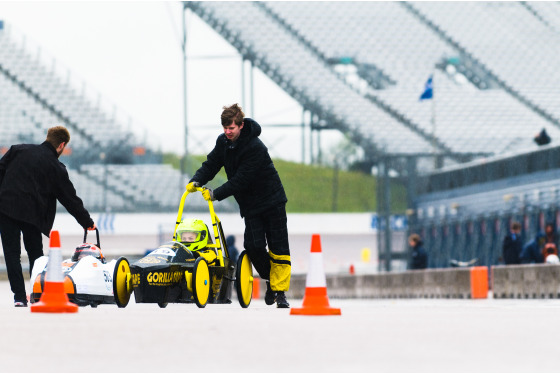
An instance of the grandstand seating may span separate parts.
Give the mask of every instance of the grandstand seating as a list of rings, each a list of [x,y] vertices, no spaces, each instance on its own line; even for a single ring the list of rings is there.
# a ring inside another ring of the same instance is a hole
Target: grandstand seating
[[[501,155],[537,149],[532,137],[544,127],[556,145],[560,137],[560,80],[557,52],[560,48],[560,5],[556,2],[521,2],[517,3],[469,2],[193,2],[183,3],[230,42],[237,50],[322,121],[346,134],[363,148],[372,160],[386,154],[429,154],[434,151],[448,155],[445,164],[450,165],[480,154]],[[4,30],[0,32],[0,148],[22,141],[39,142],[47,127],[62,122],[74,129],[72,144],[78,150],[93,146],[102,151],[113,150],[132,145],[130,134],[120,128],[109,116],[29,53]],[[112,176],[103,195],[122,210],[135,209],[127,205],[130,200],[134,206],[167,206],[166,198],[174,201],[176,193],[161,188],[180,184],[179,174],[164,167],[136,167],[101,164],[97,153],[86,165],[71,165],[85,183],[92,183],[103,190],[105,172]],[[434,75],[434,101],[418,101],[429,75]],[[434,163],[421,161],[418,165],[424,171],[432,169]],[[487,202],[502,210],[496,195]],[[150,173],[165,181],[159,184],[149,177]],[[448,197],[434,196],[442,201]]]
[[[136,212],[168,212],[176,210],[186,181],[180,172],[168,165],[154,164],[110,164],[114,160],[130,158],[131,147],[138,144],[133,135],[121,129],[116,122],[61,79],[56,73],[47,69],[38,59],[34,59],[25,48],[10,37],[9,31],[0,30],[0,149],[2,156],[11,145],[21,143],[40,143],[44,141],[48,127],[63,124],[71,130],[71,140],[69,147],[72,151],[71,155],[60,158],[68,167],[68,172],[79,195],[89,211]],[[188,206],[196,211],[204,211],[208,207],[202,199],[194,199]],[[234,203],[229,199],[217,204],[222,211],[235,211]],[[107,165],[99,163],[106,160]]]
[[[443,3],[423,2],[410,3],[426,17],[439,26],[443,32],[455,40],[491,71],[517,94],[529,101],[531,107],[545,111],[557,125],[560,118],[560,107],[557,103],[560,95],[560,75],[558,74],[557,51],[560,47],[560,35],[548,27],[518,2],[447,2]],[[555,4],[546,8],[555,9],[557,14],[559,5]]]
[[[539,19],[548,27],[560,34],[560,7],[557,3],[551,2],[544,2],[540,1],[538,2],[523,2],[522,5],[528,8],[529,11],[534,13],[535,17]]]
[[[398,2],[328,2],[324,3],[304,2],[264,2],[267,6],[314,46],[327,58],[333,60],[342,57],[351,57],[356,64],[372,64],[389,76],[394,84],[380,90],[370,90],[369,94],[394,108],[407,117],[427,133],[432,133],[432,108],[430,104],[418,100],[425,81],[430,74],[434,74],[436,138],[452,150],[459,152],[468,149],[474,152],[488,152],[496,154],[534,148],[532,137],[542,128],[547,128],[557,138],[560,132],[545,119],[503,90],[478,90],[470,84],[460,85],[449,75],[434,69],[444,59],[461,56],[461,52],[428,27],[402,4]],[[449,14],[459,17],[469,12],[451,2],[445,3],[448,10],[442,11],[439,3],[410,3],[422,9],[437,9],[442,18]],[[559,92],[542,92],[539,102],[558,101]],[[525,65],[523,75],[519,70],[516,74],[529,78],[527,84],[533,88],[540,84],[531,80],[532,73]],[[464,24],[471,28],[478,28],[478,22],[472,16]],[[467,37],[474,33],[468,29],[463,29],[460,35]],[[538,49],[546,49],[546,44],[537,45]],[[525,11],[527,20],[533,17]],[[476,8],[487,5],[469,5]],[[454,24],[448,18],[445,23]],[[482,35],[486,32],[478,30]]]
[[[91,206],[103,211],[107,205],[114,211],[173,211],[177,209],[186,181],[177,171],[167,164],[108,165],[98,164],[85,164],[80,167],[79,172],[80,177],[74,181],[76,189],[79,195],[84,197],[86,206]],[[188,205],[196,211],[203,211],[207,209],[207,204],[201,199],[189,199]],[[227,201],[223,203],[215,202],[221,204],[219,210],[232,211],[231,203]],[[107,184],[107,203],[103,199],[103,188]]]
[[[185,4],[237,46],[241,53],[254,58],[254,64],[285,88],[293,87],[294,93],[299,93],[300,100],[305,107],[319,106],[322,112],[331,113],[327,119],[338,128],[375,149],[398,153],[407,153],[430,152],[433,147],[427,139],[411,129],[346,84],[331,68],[326,62],[313,54],[286,29],[272,19],[253,2],[189,2]]]
[[[74,91],[72,87],[62,81],[57,75],[45,68],[41,62],[34,58],[23,47],[16,44],[6,31],[0,33],[0,64],[5,77],[9,76],[22,87],[25,87],[40,98],[42,102],[52,106],[52,108],[62,113],[70,123],[77,123],[80,135],[75,144],[79,146],[87,144],[92,145],[96,143],[103,147],[125,143],[131,138],[131,134],[124,132],[115,122],[108,118],[106,114],[94,108],[91,102]],[[28,108],[29,116],[35,116],[36,123],[42,127],[37,130],[43,130],[47,128],[54,122],[63,122],[59,119],[53,118],[53,109],[47,114],[40,103],[30,104],[35,101],[32,97],[28,97],[24,105]]]

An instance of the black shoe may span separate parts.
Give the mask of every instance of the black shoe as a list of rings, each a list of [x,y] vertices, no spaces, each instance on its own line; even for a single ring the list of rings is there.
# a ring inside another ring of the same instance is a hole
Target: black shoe
[[[14,306],[17,307],[26,307],[28,306],[26,301],[14,301]]]
[[[277,307],[280,308],[288,308],[290,307],[288,302],[287,301],[285,294],[283,291],[278,291],[276,294],[276,299]]]
[[[276,297],[276,292],[271,289],[269,281],[266,281],[267,290],[266,291],[264,300],[265,300],[266,305],[270,305],[274,304]]]

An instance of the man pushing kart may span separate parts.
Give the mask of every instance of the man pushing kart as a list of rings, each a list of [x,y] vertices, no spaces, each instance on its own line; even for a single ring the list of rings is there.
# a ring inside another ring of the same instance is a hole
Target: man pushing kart
[[[207,159],[197,171],[187,185],[187,191],[195,192],[197,188],[209,182],[224,166],[228,181],[213,191],[209,189],[204,191],[203,195],[206,200],[222,200],[233,195],[240,207],[240,213],[245,222],[244,245],[250,259],[261,278],[266,280],[267,289],[264,300],[268,306],[276,302],[278,308],[289,308],[285,293],[289,288],[291,272],[291,263],[288,238],[286,210],[287,198],[280,178],[269,155],[267,148],[259,138],[261,127],[254,119],[245,118],[241,107],[237,103],[223,109],[221,120],[224,133],[218,136],[214,149],[207,155]]]

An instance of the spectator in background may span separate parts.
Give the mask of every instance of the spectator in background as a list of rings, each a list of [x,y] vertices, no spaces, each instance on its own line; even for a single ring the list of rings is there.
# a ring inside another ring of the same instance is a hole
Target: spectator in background
[[[544,259],[541,247],[543,248],[546,241],[545,235],[541,232],[536,235],[535,239],[528,242],[523,248],[521,252],[520,259],[521,264],[539,263],[543,263]]]
[[[521,224],[518,222],[512,222],[509,234],[504,238],[502,248],[503,251],[502,254],[505,265],[521,264],[520,257],[523,247],[523,246],[520,234],[521,232]]]
[[[550,244],[548,243],[554,244],[554,245],[557,249],[559,244],[558,242],[559,240],[559,236],[556,230],[555,224],[552,222],[547,222],[545,226],[545,244]],[[541,247],[544,248],[544,245]]]
[[[551,142],[551,138],[550,137],[547,133],[545,129],[543,128],[540,133],[535,136],[534,139],[535,143],[540,146],[549,144]]]
[[[525,264],[530,263],[544,263],[550,249],[557,254],[559,236],[556,230],[555,224],[552,222],[546,222],[544,233],[542,231],[537,234],[534,240],[532,240],[525,245],[520,256],[521,263]]]
[[[233,262],[235,264],[237,263],[239,252],[235,245],[235,237],[232,235],[230,235],[226,237],[226,245],[230,258]]]
[[[412,246],[411,260],[411,264],[410,269],[415,270],[422,269],[426,269],[428,262],[427,253],[423,246],[423,242],[418,234],[413,234],[409,236],[408,242],[411,248]]]
[[[544,262],[547,263],[558,263],[560,262],[560,258],[558,256],[558,251],[556,246],[552,243],[548,243],[544,245],[546,246],[543,250],[543,254]]]

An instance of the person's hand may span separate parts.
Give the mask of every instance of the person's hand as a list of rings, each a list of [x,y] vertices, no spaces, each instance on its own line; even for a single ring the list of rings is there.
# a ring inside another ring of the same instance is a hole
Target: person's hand
[[[96,230],[96,227],[95,222],[92,227],[88,227],[87,230],[90,231]]]
[[[207,201],[215,201],[214,195],[212,190],[208,188],[208,189],[203,190],[202,193],[203,198]]]
[[[196,188],[199,187],[200,187],[200,183],[195,181],[188,183],[186,187],[186,190],[190,193],[196,192]]]

